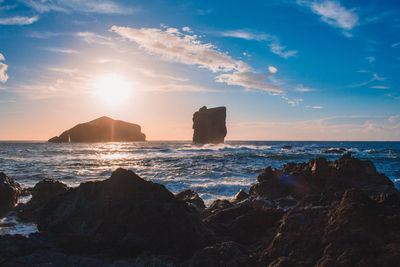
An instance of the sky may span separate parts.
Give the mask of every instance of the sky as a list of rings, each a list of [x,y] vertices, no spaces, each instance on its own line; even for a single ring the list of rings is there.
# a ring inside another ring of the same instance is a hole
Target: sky
[[[46,140],[80,123],[104,116],[139,124],[149,140],[192,140],[192,114],[203,106],[212,107],[227,106],[227,140],[361,140],[400,141],[400,2],[372,0],[306,0],[190,1],[44,0],[0,0],[0,140]]]

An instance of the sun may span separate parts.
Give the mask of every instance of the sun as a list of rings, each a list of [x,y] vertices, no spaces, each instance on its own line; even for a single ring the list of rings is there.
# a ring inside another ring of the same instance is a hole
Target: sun
[[[128,101],[132,94],[133,89],[132,87],[132,83],[130,82],[122,76],[118,74],[107,74],[109,75],[102,76],[95,79],[93,85],[94,91],[94,95],[104,103],[111,106],[116,106],[121,105]]]

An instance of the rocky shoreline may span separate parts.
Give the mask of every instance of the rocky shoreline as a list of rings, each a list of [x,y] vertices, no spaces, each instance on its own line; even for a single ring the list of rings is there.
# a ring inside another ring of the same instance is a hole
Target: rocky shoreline
[[[332,162],[320,157],[304,163],[288,163],[280,170],[265,168],[247,194],[241,190],[233,200],[216,200],[207,208],[197,193],[191,190],[186,190],[175,195],[159,184],[144,180],[132,172],[122,169],[116,170],[108,180],[82,183],[79,187],[71,188],[62,183],[49,179],[43,180],[30,190],[24,190],[15,181],[0,172],[0,217],[10,210],[16,213],[20,221],[36,223],[40,232],[28,236],[10,235],[0,236],[0,266],[7,266],[162,266],[396,266],[400,260],[400,194],[388,177],[377,172],[372,162],[359,160],[348,153]],[[27,203],[13,207],[19,194],[32,193],[32,199]]]

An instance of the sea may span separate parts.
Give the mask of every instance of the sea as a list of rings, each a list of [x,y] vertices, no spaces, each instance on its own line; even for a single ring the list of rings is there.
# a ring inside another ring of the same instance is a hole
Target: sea
[[[304,162],[316,157],[324,157],[331,161],[340,157],[342,153],[337,149],[344,149],[352,153],[356,158],[371,160],[375,165],[378,171],[385,174],[400,188],[400,142],[332,142],[300,141],[228,141],[223,144],[215,145],[195,145],[188,141],[155,141],[120,143],[70,143],[56,144],[45,142],[10,142],[2,141],[0,145],[0,171],[13,178],[23,187],[33,187],[36,183],[45,178],[52,178],[63,182],[73,187],[87,181],[102,180],[109,178],[114,170],[120,167],[132,170],[144,179],[163,184],[171,191],[176,193],[186,189],[192,189],[199,193],[207,205],[219,198],[233,198],[240,189],[247,191],[256,181],[256,177],[265,167],[280,168],[287,162]],[[36,225],[28,223],[19,223],[12,213],[5,217],[0,219],[0,234],[21,234],[25,235],[37,231]],[[25,202],[30,199],[25,197],[18,201]]]

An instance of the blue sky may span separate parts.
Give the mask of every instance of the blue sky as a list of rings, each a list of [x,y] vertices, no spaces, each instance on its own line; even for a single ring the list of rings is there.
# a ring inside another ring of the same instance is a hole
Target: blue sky
[[[241,140],[400,140],[400,4],[396,1],[280,0],[262,1],[187,1],[37,0],[0,0],[0,126],[0,140],[45,140],[76,124],[104,115],[140,124],[150,140],[191,140],[191,118],[194,111],[205,105],[210,107],[223,105],[228,107],[228,139]]]

